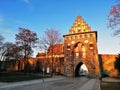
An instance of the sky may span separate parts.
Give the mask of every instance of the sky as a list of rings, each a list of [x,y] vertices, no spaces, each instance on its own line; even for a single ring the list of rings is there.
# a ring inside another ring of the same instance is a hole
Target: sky
[[[115,0],[0,0],[0,34],[5,38],[5,42],[15,42],[15,34],[18,34],[19,31],[18,30],[19,27],[30,29],[32,31],[37,33],[38,37],[42,36],[43,35],[45,30],[47,29],[51,29],[52,28],[58,30],[61,34],[62,35],[68,34],[69,30],[73,24],[77,16],[81,16],[91,28],[93,32],[94,31],[97,31],[98,35],[97,41],[98,49],[98,53],[101,54],[118,54],[120,49],[119,45],[120,45],[119,39],[115,37],[111,36],[113,31],[107,28],[108,21],[107,20],[107,16],[111,7],[111,6],[115,4]],[[35,54],[39,51],[37,49],[34,54]]]

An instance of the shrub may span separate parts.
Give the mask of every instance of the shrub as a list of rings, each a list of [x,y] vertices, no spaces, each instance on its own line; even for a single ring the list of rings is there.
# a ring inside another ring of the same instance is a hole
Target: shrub
[[[108,77],[109,75],[109,71],[108,70],[104,70],[102,74],[104,78],[105,77]]]

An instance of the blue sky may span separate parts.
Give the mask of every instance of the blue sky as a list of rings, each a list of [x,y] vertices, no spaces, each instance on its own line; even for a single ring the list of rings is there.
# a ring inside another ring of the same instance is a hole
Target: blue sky
[[[115,4],[115,0],[0,0],[0,34],[5,37],[5,41],[14,42],[15,40],[15,34],[19,33],[18,32],[18,27],[27,28],[37,33],[38,37],[42,35],[46,29],[54,28],[60,31],[62,35],[68,34],[68,32],[77,16],[82,16],[82,17],[87,23],[91,28],[93,31],[96,30],[98,31],[98,52],[104,54],[102,53],[113,54],[118,54],[120,49],[119,46],[120,42],[118,40],[120,39],[111,36],[112,32],[111,30],[107,28],[107,23],[108,23],[107,19],[107,15],[112,5]]]

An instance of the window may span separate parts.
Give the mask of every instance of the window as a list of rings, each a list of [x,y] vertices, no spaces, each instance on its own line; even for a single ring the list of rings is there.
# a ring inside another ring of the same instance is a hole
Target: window
[[[75,31],[72,32],[75,33]],[[75,28],[74,27],[74,29],[75,29]]]
[[[79,29],[78,32],[79,33],[82,31]]]
[[[77,36],[74,37],[77,39]]]
[[[87,38],[87,35],[85,33],[85,38]]]
[[[69,39],[69,37],[66,37],[66,39]]]
[[[91,49],[94,49],[94,46],[92,42],[89,44],[89,48]]]
[[[82,57],[85,58],[86,56],[86,50],[84,45],[81,46],[82,50]]]
[[[90,34],[90,37],[94,36],[92,35],[94,34]]]
[[[83,58],[87,57],[86,56],[86,53],[84,51],[82,54]]]
[[[70,49],[70,46],[67,46],[67,49]]]
[[[80,26],[80,23],[78,23],[78,26]]]
[[[76,57],[79,57],[79,53],[77,51],[76,53]]]
[[[80,35],[80,38],[82,38],[82,35]]]
[[[93,44],[89,44],[89,47],[93,47]]]

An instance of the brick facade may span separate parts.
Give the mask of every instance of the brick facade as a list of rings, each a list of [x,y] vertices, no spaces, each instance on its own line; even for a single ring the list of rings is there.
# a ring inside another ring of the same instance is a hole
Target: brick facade
[[[89,72],[89,76],[92,77],[99,77],[100,75],[99,63],[98,58],[97,41],[97,31],[91,31],[90,27],[86,23],[82,18],[83,17],[78,16],[74,23],[73,24],[73,25],[69,31],[69,34],[65,35],[64,36],[64,55],[65,71],[65,76],[72,77],[76,76],[75,75],[76,66],[81,62],[87,66]]]
[[[108,54],[98,54],[97,41],[97,31],[92,31],[91,29],[81,16],[78,16],[70,29],[68,34],[64,35],[63,34],[64,42],[65,43],[54,45],[54,51],[53,49],[54,54],[53,57],[54,55],[53,65],[56,73],[63,74],[67,77],[74,77],[78,75],[79,69],[82,64],[85,64],[88,69],[89,75],[91,77],[100,77],[102,73],[106,70],[110,73],[109,74],[110,77],[114,77],[118,76],[118,71],[114,68],[115,59],[117,56],[118,55]],[[48,50],[46,53],[39,53],[37,54],[35,59],[32,59],[32,58],[28,60],[30,68],[34,70],[38,63],[38,65],[41,70],[44,68],[45,68],[45,72],[49,66],[50,70],[50,74],[52,71],[52,64],[50,46]],[[7,68],[5,65],[6,62],[1,62],[0,64],[0,68],[4,68],[8,70],[9,71],[14,70],[12,71],[17,71],[19,67],[18,61],[12,61],[7,64]],[[23,61],[25,60],[20,60],[20,69],[22,70],[24,69],[24,65]],[[15,64],[10,64],[10,63],[14,63]]]

